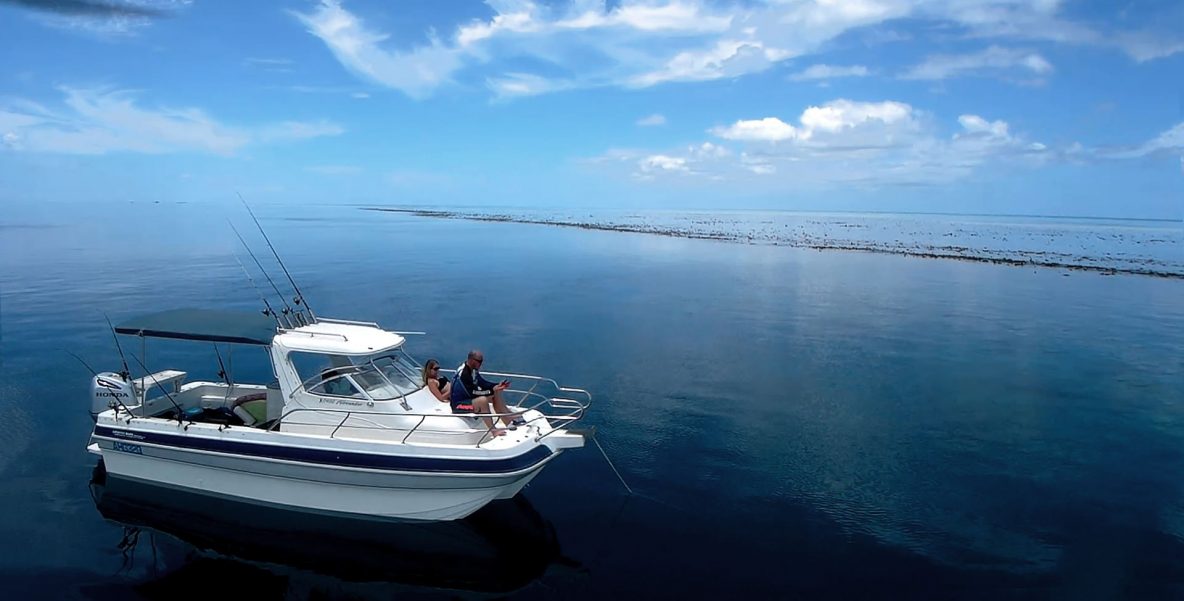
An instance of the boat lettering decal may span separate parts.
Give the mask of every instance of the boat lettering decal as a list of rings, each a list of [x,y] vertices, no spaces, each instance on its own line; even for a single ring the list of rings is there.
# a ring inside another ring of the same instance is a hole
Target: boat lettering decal
[[[113,441],[113,449],[116,451],[137,454],[142,455],[142,446],[135,444],[126,443],[119,441]]]
[[[96,396],[103,397],[130,398],[130,395],[126,392],[122,391],[120,385],[109,380],[99,377],[95,379],[95,384],[108,390],[96,392]]]
[[[493,475],[519,471],[540,465],[551,457],[552,453],[547,447],[541,445],[517,456],[492,459],[421,457],[350,451],[335,449],[264,444],[188,435],[181,435],[147,431],[136,433],[113,429],[107,426],[96,426],[93,434],[98,437],[126,438],[183,451],[197,450],[223,454],[274,459],[311,464],[423,473],[476,473]]]

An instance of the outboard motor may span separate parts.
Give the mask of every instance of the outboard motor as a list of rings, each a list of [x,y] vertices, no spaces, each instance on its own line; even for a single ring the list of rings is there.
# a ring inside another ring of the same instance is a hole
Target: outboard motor
[[[93,420],[98,414],[120,404],[126,407],[135,403],[133,387],[130,381],[125,380],[122,374],[107,372],[96,374],[92,382],[92,398],[91,415]]]

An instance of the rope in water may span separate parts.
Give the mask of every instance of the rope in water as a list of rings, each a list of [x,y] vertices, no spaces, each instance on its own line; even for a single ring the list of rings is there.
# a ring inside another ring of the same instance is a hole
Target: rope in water
[[[632,490],[623,478],[615,466],[609,458],[607,454],[595,436],[591,436],[593,440],[608,464],[621,483],[630,495],[634,494]]]

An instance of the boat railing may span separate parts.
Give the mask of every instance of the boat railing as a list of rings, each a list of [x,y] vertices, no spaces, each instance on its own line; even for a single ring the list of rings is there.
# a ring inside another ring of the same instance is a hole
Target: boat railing
[[[546,420],[551,429],[534,438],[536,442],[554,433],[566,430],[583,417],[591,402],[591,394],[583,389],[561,386],[552,379],[537,376],[489,372],[490,376],[531,381],[532,385],[527,389],[506,389],[507,403],[518,408],[514,411],[503,413],[458,414],[430,412],[385,412],[320,408],[294,408],[267,426],[270,431],[285,425],[330,426],[333,422],[300,420],[300,416],[311,415],[341,414],[341,418],[330,433],[330,438],[335,437],[342,428],[405,431],[400,441],[405,442],[415,433],[467,436],[480,429],[457,430],[424,427],[429,418],[457,417],[475,419],[491,418],[494,426],[486,426],[484,434],[474,446],[478,446],[494,438],[493,430],[498,427],[498,420],[503,417],[516,418],[531,410],[537,411],[542,415],[526,421],[528,427],[532,421]],[[414,426],[383,424],[392,417],[418,418]],[[538,391],[540,384],[549,384],[563,396],[548,396]]]
[[[564,423],[563,428],[569,427],[573,423],[581,418],[591,403],[591,394],[583,389],[561,386],[554,379],[524,374],[497,372],[486,372],[482,375],[513,380],[526,380],[533,383],[528,389],[524,390],[510,388],[503,392],[508,395],[520,395],[516,403],[506,402],[523,408],[523,401],[534,400],[534,405],[528,405],[526,409],[536,409],[545,404],[553,410],[565,413],[549,414],[540,410],[549,419],[559,418],[564,419],[572,415],[579,416],[569,422]],[[575,397],[582,397],[582,401],[577,398],[551,397],[537,392],[538,386],[548,384],[559,393]],[[454,369],[440,367],[442,372],[455,373]],[[554,427],[553,432],[562,428]]]
[[[363,326],[381,329],[381,328],[377,322],[349,320],[332,318],[318,317],[316,319],[316,323],[325,323]]]
[[[324,336],[337,338],[342,340],[348,342],[349,338],[345,335],[340,333],[311,330],[302,330],[293,329],[289,330],[285,330],[285,333],[304,335],[311,337]]]

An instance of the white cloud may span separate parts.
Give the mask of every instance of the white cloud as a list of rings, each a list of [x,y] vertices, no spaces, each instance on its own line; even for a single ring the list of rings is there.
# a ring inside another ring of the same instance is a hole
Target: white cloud
[[[704,142],[697,146],[692,146],[688,147],[688,155],[697,158],[721,158],[730,156],[731,152],[725,147],[714,144],[710,142]]]
[[[727,15],[717,16],[705,13],[697,2],[685,2],[676,0],[667,4],[623,3],[611,12],[604,13],[604,2],[590,2],[591,9],[580,13],[573,18],[568,18],[555,23],[558,28],[579,29],[622,27],[645,31],[720,32],[727,31],[733,18]]]
[[[750,120],[740,120],[727,127],[715,127],[710,132],[719,137],[732,140],[751,141],[765,141],[774,142],[793,139],[808,136],[808,132],[801,131],[775,117],[767,117],[762,119]]]
[[[704,50],[691,50],[680,52],[672,58],[661,68],[636,75],[629,80],[629,84],[638,87],[646,87],[669,81],[701,81],[741,75],[761,71],[788,57],[786,51],[766,47],[759,41],[726,39],[717,42],[714,46]]]
[[[990,122],[977,115],[968,114],[962,115],[957,119],[963,127],[966,133],[970,135],[976,135],[980,134],[998,138],[1009,138],[1008,131],[1008,124],[1002,121],[998,120]]]
[[[527,73],[509,73],[504,76],[488,80],[487,85],[497,98],[502,99],[526,96],[531,96],[558,91],[572,87],[570,83],[563,81],[550,79]]]
[[[1184,150],[1184,122],[1181,122],[1170,129],[1164,132],[1154,139],[1143,145],[1142,149],[1145,154],[1162,150]]]
[[[980,52],[958,55],[936,55],[928,57],[924,62],[914,67],[902,75],[902,79],[935,80],[969,74],[974,75],[1013,69],[1025,70],[1034,75],[1041,76],[1049,74],[1053,71],[1052,65],[1039,54],[1029,51],[992,46]]]
[[[870,72],[866,66],[861,65],[841,66],[822,64],[815,64],[798,73],[791,75],[790,79],[794,81],[801,81],[822,80],[846,77],[864,77],[870,75]]]
[[[1177,34],[1170,36],[1145,32],[1124,32],[1115,36],[1113,43],[1138,62],[1143,62],[1168,57],[1184,51],[1184,39]]]
[[[777,142],[790,140],[809,141],[821,134],[826,134],[873,124],[884,126],[904,125],[906,130],[915,127],[915,115],[911,106],[903,103],[890,101],[876,103],[856,102],[845,99],[838,99],[820,106],[809,106],[799,117],[799,127],[789,124],[776,117],[767,117],[759,119],[738,121],[727,127],[716,127],[709,130],[712,134],[725,139],[755,142]]]
[[[839,99],[821,106],[810,106],[802,114],[800,120],[808,132],[821,130],[831,132],[852,128],[871,122],[879,122],[890,125],[910,120],[912,116],[912,106],[899,102],[887,101],[878,103],[854,102],[844,99]]]
[[[307,27],[308,31],[322,40],[342,65],[362,78],[403,92],[412,98],[424,98],[450,78],[461,65],[461,51],[434,38],[429,45],[417,47],[410,51],[395,51],[383,49],[380,45],[387,39],[387,35],[369,30],[358,18],[341,7],[340,3],[333,0],[324,0],[312,14],[293,13]]]
[[[1117,158],[1121,159],[1136,158],[1165,153],[1180,153],[1184,161],[1184,121],[1163,132],[1151,140],[1132,148],[1100,151],[1099,155],[1105,158]]]
[[[456,37],[457,42],[461,47],[469,46],[498,34],[507,32],[524,33],[537,30],[539,26],[532,16],[535,6],[529,2],[522,2],[512,8],[513,12],[504,12],[494,16],[489,23],[478,22],[459,28]]]
[[[640,170],[644,173],[649,173],[657,171],[662,171],[685,172],[689,171],[686,158],[674,157],[663,155],[652,155],[642,159],[638,164]]]
[[[787,185],[886,184],[934,184],[966,177],[984,164],[1038,165],[1060,156],[1040,143],[1012,133],[1007,122],[966,113],[958,118],[956,131],[951,135],[943,135],[925,112],[899,101],[864,102],[838,99],[802,110],[794,124],[775,117],[744,120],[709,130],[713,135],[739,144],[738,153],[709,141],[687,147],[682,151],[645,151],[635,163],[634,176],[644,180],[658,180],[663,177],[700,178],[709,180],[744,181],[750,178]],[[620,164],[605,157],[600,158],[602,166]],[[1176,138],[1165,134],[1166,146],[1176,142]]]
[[[138,105],[133,94],[123,91],[60,88],[65,96],[63,110],[53,111],[27,101],[13,100],[0,104],[0,130],[18,139],[20,151],[80,154],[99,154],[122,151],[156,154],[187,151],[229,155],[248,144],[297,140],[340,134],[345,130],[327,121],[308,123],[290,121],[253,127],[237,127],[223,124],[196,108],[145,108]]]
[[[648,127],[665,125],[667,121],[664,115],[660,114],[652,114],[637,120],[636,125],[644,127]]]
[[[483,82],[500,99],[595,87],[646,87],[675,82],[709,81],[765,71],[787,59],[818,54],[840,36],[860,28],[870,33],[898,19],[912,19],[929,35],[1010,42],[1031,41],[1119,48],[1139,60],[1151,60],[1184,50],[1184,40],[1178,32],[1162,34],[1120,31],[1110,24],[1104,32],[1061,16],[1061,2],[1054,0],[848,0],[554,0],[490,0],[490,16],[458,25],[451,32],[428,32],[427,42],[395,38],[371,25],[337,0],[323,0],[308,12],[294,13],[312,34],[320,39],[344,67],[359,77],[417,98],[426,98],[455,80],[470,90],[473,82]],[[1042,54],[993,45],[977,54],[934,56],[904,74],[903,78],[932,80],[967,74],[998,74],[1013,70],[1041,78],[1052,72],[1052,66]],[[871,71],[862,65],[840,66],[816,64],[790,77],[800,81],[867,76]]]

